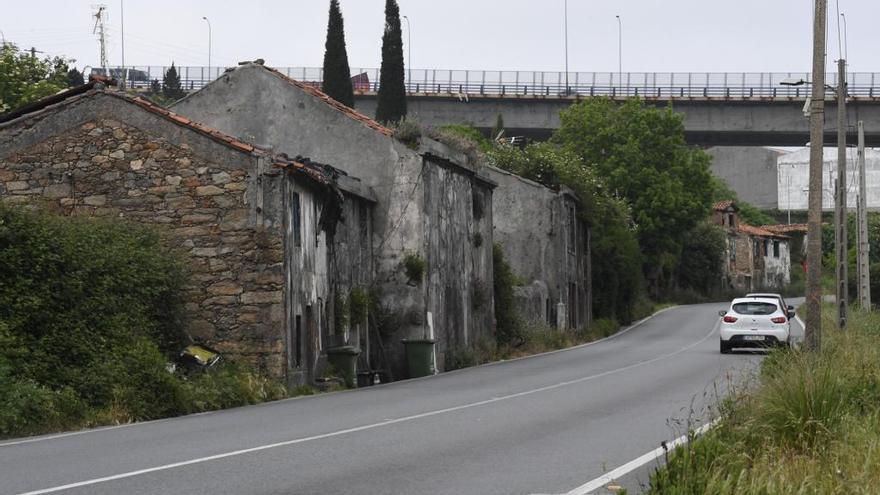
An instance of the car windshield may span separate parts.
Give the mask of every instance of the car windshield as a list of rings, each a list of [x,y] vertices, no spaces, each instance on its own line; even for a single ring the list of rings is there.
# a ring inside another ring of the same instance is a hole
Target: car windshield
[[[747,302],[737,303],[733,305],[733,309],[736,313],[744,315],[769,315],[773,313],[777,310],[777,306],[773,303],[758,301]]]

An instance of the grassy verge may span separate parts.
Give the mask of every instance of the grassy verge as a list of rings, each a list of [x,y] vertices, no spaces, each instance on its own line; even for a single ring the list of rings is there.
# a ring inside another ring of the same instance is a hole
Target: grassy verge
[[[876,493],[880,482],[880,314],[856,311],[852,312],[849,329],[842,333],[835,328],[832,305],[823,309],[823,339],[821,351],[814,354],[797,351],[774,352],[763,363],[757,386],[735,392],[720,407],[722,419],[718,427],[687,446],[678,448],[670,457],[666,466],[652,475],[650,494],[831,494]]]
[[[498,361],[518,358],[571,347],[595,341],[617,333],[622,327],[615,319],[600,319],[594,321],[588,329],[577,331],[561,331],[545,323],[528,322],[523,324],[516,338],[509,343],[499,344],[483,341],[474,352],[454,349],[447,351],[445,366],[447,371]],[[658,303],[645,306],[640,319],[651,315],[663,309],[675,306],[671,303]]]

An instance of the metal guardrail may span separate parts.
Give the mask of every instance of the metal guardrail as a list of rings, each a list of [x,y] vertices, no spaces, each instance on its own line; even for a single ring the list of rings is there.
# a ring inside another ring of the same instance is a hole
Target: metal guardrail
[[[569,72],[491,71],[413,69],[406,72],[406,86],[409,94],[479,96],[594,96],[663,98],[804,98],[810,94],[809,85],[787,86],[781,83],[787,80],[809,80],[810,74],[806,72],[770,73],[707,73]],[[198,89],[220,76],[227,70],[223,67],[182,66],[177,68],[183,88],[189,91]],[[880,73],[864,73],[855,72],[847,74],[848,95],[859,98],[880,98]],[[149,88],[153,81],[160,83],[168,67],[154,66],[128,66],[126,80],[129,87],[142,89]],[[377,91],[379,84],[379,68],[359,68],[351,69],[356,91],[369,93]],[[297,67],[282,67],[276,69],[295,80],[318,85],[323,81],[323,70],[319,68]],[[837,86],[838,73],[827,73],[826,80],[828,86]],[[109,72],[118,78],[123,72],[120,67],[112,67]]]

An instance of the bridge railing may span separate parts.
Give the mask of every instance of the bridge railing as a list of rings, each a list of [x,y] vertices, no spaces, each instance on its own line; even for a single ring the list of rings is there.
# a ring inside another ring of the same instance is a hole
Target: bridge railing
[[[809,83],[798,86],[783,85],[782,82],[808,81],[811,74],[804,72],[766,73],[714,73],[570,72],[492,71],[422,69],[412,69],[405,72],[406,88],[412,94],[475,96],[562,96],[569,95],[622,97],[631,96],[662,98],[777,98],[782,97],[803,98],[810,94]],[[225,73],[226,67],[213,67],[182,66],[176,68],[184,90],[198,89]],[[847,73],[848,94],[854,97],[880,98],[880,73]],[[160,85],[168,67],[154,66],[130,66],[125,69],[127,85],[133,88],[145,89],[155,84]],[[379,68],[353,68],[352,75],[356,91],[367,92],[379,91]],[[282,67],[276,69],[294,79],[319,86],[323,80],[323,69],[311,67]],[[837,73],[827,73],[826,84],[831,87],[837,86]],[[122,67],[109,68],[110,73],[118,78],[124,73]]]

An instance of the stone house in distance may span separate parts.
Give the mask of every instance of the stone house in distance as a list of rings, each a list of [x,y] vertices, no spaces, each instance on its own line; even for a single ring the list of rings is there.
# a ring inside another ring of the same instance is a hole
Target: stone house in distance
[[[739,209],[733,201],[722,201],[713,206],[713,222],[727,231],[727,246],[723,274],[723,285],[742,291],[753,291],[765,289],[779,290],[790,283],[791,255],[789,237],[764,228],[752,226],[741,222],[738,215]]]
[[[592,312],[590,230],[579,217],[580,203],[573,192],[564,188],[557,192],[538,183],[494,167],[486,166],[486,174],[499,185],[495,192],[494,238],[501,244],[506,260],[517,275],[525,280],[526,286],[515,288],[518,308],[522,317],[529,320],[545,322],[558,328],[584,329],[590,324]]]
[[[289,154],[308,156],[357,176],[375,193],[376,203],[373,213],[374,286],[383,315],[375,315],[384,344],[380,350],[374,346],[373,358],[382,359],[396,377],[405,376],[402,338],[433,337],[436,341],[436,365],[443,371],[446,354],[469,349],[493,337],[492,195],[494,183],[479,174],[462,153],[424,137],[417,143],[404,144],[393,137],[391,130],[328,97],[319,90],[257,63],[247,63],[232,69],[213,82],[174,104],[173,110],[253,144]],[[406,272],[407,260],[424,266],[414,281]]]
[[[339,175],[333,168],[269,152],[137,98],[106,88],[102,82],[92,81],[3,116],[0,122],[0,201],[38,206],[66,215],[113,217],[157,226],[171,245],[188,252],[192,278],[186,296],[190,337],[254,365],[273,376],[300,383],[312,377],[321,363],[322,338],[348,329],[333,329],[322,314],[321,303],[330,299],[333,285],[370,284],[371,228],[372,194],[353,178]],[[368,331],[361,329],[349,338],[354,344],[367,347]]]

